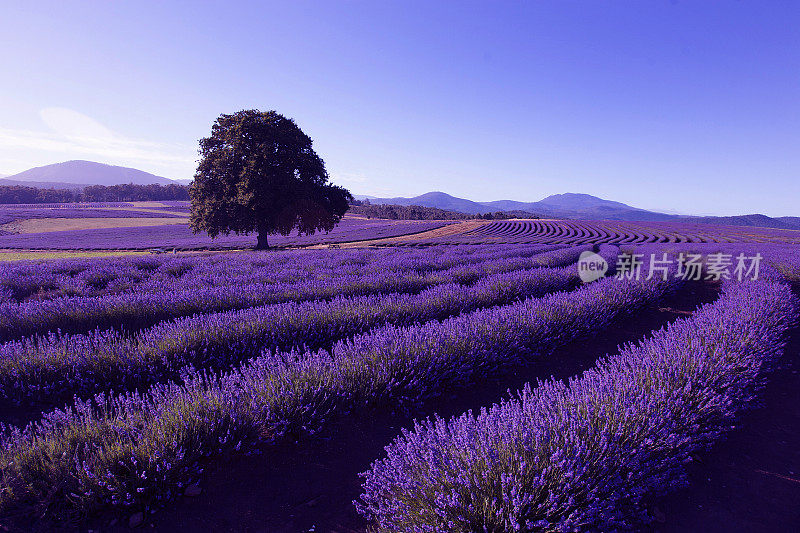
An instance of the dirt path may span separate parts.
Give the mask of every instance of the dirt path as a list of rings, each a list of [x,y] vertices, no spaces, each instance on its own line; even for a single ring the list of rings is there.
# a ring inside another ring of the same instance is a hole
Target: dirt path
[[[664,524],[655,523],[650,531],[662,533],[694,531],[713,532],[759,532],[800,531],[800,328],[795,328],[783,357],[784,366],[772,374],[766,387],[760,394],[757,408],[741,416],[738,426],[727,439],[708,451],[699,455],[689,469],[689,486],[657,502]]]
[[[503,397],[509,388],[513,390],[538,377],[569,377],[592,365],[599,356],[615,352],[621,343],[632,341],[682,315],[679,311],[693,311],[699,303],[714,300],[717,291],[705,285],[688,287],[678,295],[646,310],[620,325],[609,329],[596,338],[577,341],[557,351],[545,360],[516,369],[490,379],[482,379],[469,387],[444,391],[441,397],[407,413],[372,411],[332,422],[319,436],[301,437],[300,442],[264,447],[260,456],[236,456],[217,464],[200,483],[203,490],[199,497],[182,499],[175,507],[151,516],[150,531],[185,531],[342,532],[365,531],[366,524],[355,512],[351,502],[361,493],[359,473],[367,469],[372,461],[382,456],[383,449],[412,419],[436,413],[446,417],[491,404]]]

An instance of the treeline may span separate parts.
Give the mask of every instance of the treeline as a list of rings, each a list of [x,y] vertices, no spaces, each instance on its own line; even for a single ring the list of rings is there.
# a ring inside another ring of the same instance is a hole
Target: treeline
[[[470,214],[437,208],[414,205],[407,206],[388,204],[372,204],[367,200],[352,200],[350,209],[350,213],[371,218],[399,220],[458,220],[481,219],[489,220],[498,219],[525,218],[540,218],[539,215],[523,211],[500,211],[492,213],[478,214]]]
[[[83,191],[83,201],[107,202],[118,201],[118,202],[156,200],[189,200],[189,187],[178,184],[161,185],[157,184],[143,185],[124,184],[120,185],[106,186],[94,185],[86,187]]]
[[[42,189],[33,187],[21,186],[0,186],[0,204],[18,204],[41,203],[64,203],[75,202],[76,192],[72,190],[52,189]]]
[[[81,190],[51,189],[23,186],[0,186],[0,204],[70,203],[75,202],[121,202],[159,200],[189,200],[188,187],[178,184],[161,185],[157,184],[144,185],[128,184],[107,186],[97,185],[88,186]]]

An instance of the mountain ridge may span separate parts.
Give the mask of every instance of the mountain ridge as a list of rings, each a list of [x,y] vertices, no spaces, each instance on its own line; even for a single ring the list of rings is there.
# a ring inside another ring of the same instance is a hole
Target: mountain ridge
[[[90,185],[83,183],[83,184],[48,181],[27,181],[4,178],[0,178],[0,186],[16,186],[31,187],[43,189],[81,190]]]
[[[497,211],[519,210],[557,218],[597,218],[625,220],[641,219],[646,220],[669,220],[677,217],[677,215],[659,213],[638,208],[619,202],[608,200],[582,193],[566,193],[549,196],[539,201],[527,202],[512,200],[502,200],[479,202],[456,197],[440,191],[434,191],[410,198],[401,197],[389,198],[368,198],[371,203],[405,205],[418,205],[458,211],[473,214],[482,214]]]
[[[25,183],[38,183],[30,186],[41,186],[45,184],[60,184],[61,187],[52,186],[52,188],[69,188],[63,185],[71,185],[83,187],[90,185],[113,185],[134,183],[140,185],[160,184],[158,185],[180,184],[185,185],[187,180],[173,180],[133,168],[81,160],[72,160],[64,162],[35,167],[16,174],[4,176],[2,180]]]
[[[434,191],[414,197],[381,198],[359,195],[355,196],[360,199],[366,199],[375,204],[415,205],[445,209],[472,214],[482,214],[499,211],[525,211],[549,218],[637,221],[674,221],[745,226],[768,227],[778,229],[800,229],[800,217],[771,217],[761,214],[752,214],[732,216],[698,216],[671,214],[648,210],[582,193],[565,193],[552,195],[535,202],[525,202],[513,200],[502,200],[479,202],[456,197],[440,191]]]

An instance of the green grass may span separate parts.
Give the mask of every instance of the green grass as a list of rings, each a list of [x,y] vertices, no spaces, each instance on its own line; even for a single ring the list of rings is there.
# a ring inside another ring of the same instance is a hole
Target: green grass
[[[46,259],[77,258],[108,257],[114,256],[137,255],[147,254],[147,251],[20,251],[6,252],[0,251],[0,262],[5,261],[31,260]]]

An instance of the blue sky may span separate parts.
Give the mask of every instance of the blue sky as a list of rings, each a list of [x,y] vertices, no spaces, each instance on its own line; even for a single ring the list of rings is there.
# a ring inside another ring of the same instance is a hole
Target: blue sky
[[[5,0],[0,7],[0,174],[70,159],[86,159],[129,166],[177,179],[193,175],[198,139],[207,135],[216,116],[244,108],[273,109],[293,118],[311,136],[334,181],[360,194],[412,196],[436,189],[476,200],[513,199],[531,201],[560,192],[584,192],[642,207],[698,214],[800,214],[800,2],[745,1],[359,2],[23,2]]]

